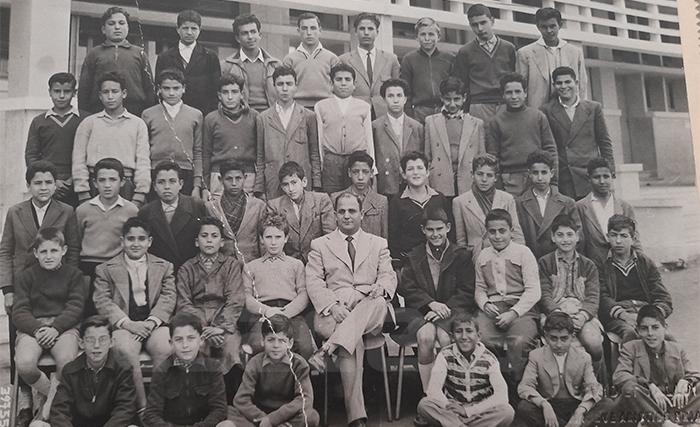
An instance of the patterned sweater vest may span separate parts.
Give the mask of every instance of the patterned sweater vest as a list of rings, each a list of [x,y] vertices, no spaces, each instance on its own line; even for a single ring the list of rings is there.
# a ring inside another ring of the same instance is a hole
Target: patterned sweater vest
[[[442,352],[447,362],[447,376],[445,381],[444,390],[447,397],[464,404],[475,404],[494,394],[494,390],[489,378],[489,371],[494,364],[498,364],[497,358],[480,342],[473,353],[471,363],[462,355],[456,344],[443,348]]]

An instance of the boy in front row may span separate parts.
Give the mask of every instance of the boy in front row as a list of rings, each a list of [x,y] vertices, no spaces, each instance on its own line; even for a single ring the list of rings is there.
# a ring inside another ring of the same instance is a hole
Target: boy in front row
[[[424,418],[429,426],[446,427],[462,426],[475,427],[508,427],[513,419],[513,410],[508,403],[507,385],[500,371],[498,359],[481,343],[478,322],[469,315],[462,313],[453,318],[450,329],[455,342],[443,348],[437,356],[431,375],[427,395],[418,404],[418,415]]]
[[[319,425],[319,415],[313,408],[313,392],[309,374],[309,366],[305,360],[291,350],[296,333],[291,320],[283,314],[274,314],[263,322],[261,329],[263,338],[264,352],[256,355],[247,364],[242,383],[235,397],[233,419],[237,427],[250,427],[254,426],[265,427],[281,426],[286,427],[315,427]]]
[[[203,338],[203,327],[198,317],[189,313],[179,313],[172,318],[169,327],[171,338],[172,354],[163,363],[158,365],[154,371],[150,389],[148,405],[143,417],[143,425],[150,426],[236,427],[234,423],[226,420],[227,410],[223,380],[219,363],[205,356],[199,351]]]

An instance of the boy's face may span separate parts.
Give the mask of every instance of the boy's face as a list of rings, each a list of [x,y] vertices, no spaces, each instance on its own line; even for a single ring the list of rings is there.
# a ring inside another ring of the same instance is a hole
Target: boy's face
[[[340,231],[347,235],[352,235],[360,229],[361,223],[363,216],[358,201],[355,197],[345,197],[337,201],[336,216],[338,227]]]
[[[451,229],[451,223],[446,223],[440,220],[428,220],[425,225],[421,226],[422,231],[425,236],[427,241],[432,245],[436,247],[442,246],[447,240],[447,235]]]
[[[358,38],[359,46],[367,50],[371,50],[374,46],[375,41],[378,35],[378,28],[372,20],[368,19],[364,19],[359,22],[356,30]]]
[[[114,111],[122,107],[124,99],[127,97],[127,91],[121,87],[120,83],[112,81],[104,81],[101,86],[98,95],[99,99],[106,111]]]
[[[480,339],[480,334],[474,322],[460,322],[452,327],[452,332],[453,338],[461,352],[465,354],[471,354],[474,350]]]
[[[297,30],[300,36],[302,43],[306,46],[314,46],[318,44],[320,39],[321,30],[320,26],[318,22],[314,17],[309,19],[304,19],[300,21]]]
[[[126,234],[121,237],[122,246],[125,253],[131,260],[137,260],[143,257],[152,244],[152,238],[142,227],[133,227],[128,230]]]
[[[52,102],[55,108],[59,110],[68,109],[70,108],[72,99],[75,94],[75,87],[70,83],[60,83],[56,82],[51,85],[49,90],[49,94]]]
[[[348,170],[348,175],[351,180],[352,185],[357,191],[363,192],[369,187],[372,175],[371,169],[367,163],[363,162],[355,162]]]
[[[168,79],[164,79],[159,86],[159,94],[163,101],[172,106],[177,104],[181,101],[182,97],[185,92],[185,86],[180,82],[176,80]]]
[[[289,352],[293,345],[293,338],[289,337],[283,333],[269,333],[263,337],[264,352],[269,358],[275,361],[282,360]]]
[[[199,349],[202,342],[201,335],[195,328],[189,325],[174,328],[171,340],[171,344],[173,352],[177,358],[185,362],[190,362],[194,361],[198,354]]]
[[[261,34],[258,29],[256,23],[249,23],[239,27],[237,36],[235,35],[236,40],[243,49],[249,51],[256,50],[259,46],[261,38]]]
[[[51,270],[57,267],[61,262],[62,257],[67,253],[67,246],[65,245],[61,246],[58,242],[52,240],[48,240],[41,243],[38,247],[33,250],[34,254],[42,268],[46,270]]]
[[[198,38],[200,34],[200,27],[197,23],[190,21],[185,21],[177,28],[177,32],[179,36],[180,40],[183,44],[188,46],[195,42]]]
[[[609,168],[605,167],[601,167],[593,170],[589,177],[589,178],[594,194],[606,196],[610,193],[612,184],[612,174]]]
[[[634,233],[626,227],[619,230],[609,230],[607,234],[607,239],[613,254],[621,256],[625,256],[629,254],[634,241]]]
[[[487,227],[487,232],[488,238],[493,248],[499,251],[505,249],[511,242],[512,227],[504,220],[493,220],[488,222]]]
[[[554,82],[554,85],[558,95],[562,100],[569,100],[574,98],[578,93],[578,81],[572,76],[567,74],[557,76]]]
[[[80,342],[80,346],[84,351],[88,360],[92,366],[101,366],[107,358],[109,354],[109,350],[112,345],[112,340],[109,329],[105,326],[96,327],[92,326],[87,328]]]
[[[544,20],[537,23],[537,28],[544,40],[547,44],[552,43],[556,43],[558,38],[558,34],[560,29],[560,24],[556,18],[549,18],[551,19]]]
[[[659,320],[651,317],[643,317],[636,327],[637,333],[647,346],[653,349],[660,349],[665,338],[666,328]]]
[[[105,22],[101,28],[101,30],[107,40],[113,43],[120,43],[127,37],[129,30],[128,22],[124,14],[120,13],[115,13]]]
[[[469,24],[472,30],[478,39],[482,41],[489,41],[493,37],[494,33],[493,31],[494,19],[493,17],[489,17],[485,15],[480,15],[468,18]]]
[[[552,241],[556,246],[559,250],[565,253],[570,253],[574,251],[579,240],[578,233],[573,229],[569,227],[561,226],[552,231]]]
[[[479,191],[485,192],[488,191],[494,187],[496,182],[496,172],[493,167],[484,165],[477,168],[473,173],[474,181]]]
[[[121,187],[124,185],[124,181],[121,179],[117,170],[109,169],[99,169],[94,179],[94,182],[98,192],[101,197],[106,200],[112,200],[117,198],[120,192]]]
[[[462,110],[465,99],[464,94],[459,94],[455,91],[451,91],[446,94],[441,96],[442,103],[445,108],[450,114],[454,114]]]
[[[509,82],[504,86],[503,96],[504,100],[508,107],[514,109],[518,109],[524,106],[527,95],[525,90],[520,82]]]
[[[33,200],[38,204],[42,205],[49,202],[56,190],[56,185],[54,176],[49,172],[37,172],[28,184],[28,190],[31,195]]]
[[[429,176],[429,172],[426,165],[422,159],[408,160],[404,171],[401,172],[402,178],[406,181],[408,185],[414,188],[418,188],[426,185]]]
[[[199,249],[201,253],[207,256],[212,256],[218,253],[223,245],[223,238],[220,229],[214,225],[203,225],[200,230],[195,240],[195,244]]]
[[[262,242],[265,249],[267,253],[273,256],[279,255],[281,254],[288,239],[288,236],[285,235],[284,231],[276,227],[269,226],[264,229],[262,236]]]
[[[419,43],[420,47],[423,51],[430,52],[436,48],[440,35],[438,28],[434,25],[427,25],[429,26],[424,26],[419,29],[416,36]]]
[[[178,196],[183,184],[183,180],[180,179],[176,170],[160,170],[156,176],[154,182],[154,188],[156,193],[161,201],[167,204],[173,204],[178,198]]]
[[[239,170],[228,170],[222,178],[222,182],[225,192],[229,195],[236,196],[240,194],[243,190],[245,175],[243,171]]]
[[[534,189],[541,193],[546,192],[549,187],[552,176],[550,167],[546,164],[542,163],[533,163],[529,168],[529,177]]]
[[[300,178],[295,174],[286,176],[281,180],[280,186],[283,192],[292,200],[296,202],[300,200],[304,194],[304,190],[307,184],[307,180],[306,177]]]
[[[221,103],[225,107],[229,109],[236,109],[240,104],[242,99],[242,95],[241,90],[238,84],[228,84],[221,87],[217,93],[218,98]]]
[[[545,339],[550,347],[553,353],[558,356],[565,355],[568,351],[572,341],[572,335],[565,328],[560,330],[555,330],[545,331]]]
[[[385,94],[384,98],[387,104],[389,111],[397,115],[403,114],[405,104],[407,100],[404,91],[402,87],[398,86],[392,86],[386,88]]]
[[[354,81],[352,74],[348,71],[340,71],[335,73],[332,84],[333,86],[333,93],[340,98],[346,98],[351,96],[355,88]]]
[[[278,77],[275,81],[275,89],[279,100],[284,104],[288,103],[292,101],[297,90],[297,85],[294,76],[290,75],[284,75]]]

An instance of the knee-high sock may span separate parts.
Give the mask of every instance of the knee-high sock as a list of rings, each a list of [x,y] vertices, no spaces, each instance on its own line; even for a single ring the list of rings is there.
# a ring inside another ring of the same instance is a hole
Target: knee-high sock
[[[419,374],[424,393],[427,393],[428,386],[429,384],[431,371],[433,366],[434,362],[432,362],[427,364],[423,364],[419,363],[418,366]]]
[[[39,379],[30,385],[33,389],[45,396],[48,396],[51,388],[51,382],[45,373],[41,372]]]

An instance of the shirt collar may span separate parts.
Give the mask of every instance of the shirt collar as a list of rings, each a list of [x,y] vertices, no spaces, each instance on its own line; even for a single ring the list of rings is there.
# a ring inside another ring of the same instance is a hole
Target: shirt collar
[[[126,118],[128,119],[134,117],[125,107],[123,111],[118,117],[117,115],[117,119],[122,118]],[[102,110],[101,112],[97,113],[98,117],[102,117],[110,119],[114,119],[105,111],[107,110]]]
[[[294,109],[295,105],[295,102],[293,101],[288,108],[284,108],[282,105],[277,102],[275,102],[275,109],[277,113],[285,113],[289,112]]]
[[[372,56],[375,56],[377,51],[376,47],[374,47],[370,50],[367,50],[358,46],[358,52],[362,58],[363,56],[365,59],[368,53]]]
[[[189,45],[186,45],[180,41],[178,43],[178,47],[179,51],[193,51],[197,44],[197,42],[196,41]]]
[[[403,125],[403,124],[405,120],[405,113],[402,113],[400,117],[399,115],[399,118],[394,118],[392,115],[388,114],[387,113],[388,120],[391,122],[389,123],[394,123],[398,124]]]
[[[338,229],[337,228],[338,232],[344,241],[347,237],[352,237],[352,240],[356,242],[360,236],[362,230],[360,227],[354,234],[350,235],[348,235],[344,233]]]
[[[161,202],[162,208],[164,212],[168,212],[168,211],[177,209],[179,201],[179,197],[174,201],[176,202],[172,203],[169,204],[162,201]]]
[[[554,46],[548,46],[542,37],[540,37],[536,42],[536,43],[549,49],[559,49],[563,47],[563,46],[567,44],[566,40],[564,40],[561,38],[559,38],[559,42],[558,45]]]
[[[183,104],[183,100],[180,100],[177,104],[173,105],[171,105],[166,102],[162,102],[162,105],[165,110],[171,115],[171,117],[177,114],[181,109]]]
[[[108,210],[101,201],[99,195],[89,200],[90,204],[98,207],[104,211],[106,212]],[[114,208],[116,206],[124,206],[124,199],[120,196],[118,196],[116,201],[111,207],[110,205],[110,209]]]
[[[534,187],[532,190],[534,196],[537,200],[537,198],[542,199],[547,199],[551,194],[551,187],[549,187],[544,195],[540,195],[535,192]]]
[[[172,367],[187,367],[198,366],[203,368],[206,366],[204,359],[200,351],[192,362],[185,362],[183,361],[173,354],[172,359]]]
[[[297,50],[302,52],[306,54],[306,55],[310,57],[312,56],[322,49],[323,49],[322,42],[321,44],[320,40],[316,48],[311,52],[310,52],[306,49],[302,43],[297,47]]]
[[[72,114],[78,117],[80,116],[79,111],[77,107],[73,105],[69,111],[63,115],[60,115],[54,112],[53,108],[49,109],[45,114],[45,118],[47,118],[51,116],[62,117]]]
[[[51,200],[45,205],[43,207],[39,207],[35,204],[33,200],[31,202],[35,211],[40,212],[46,212],[48,208],[51,203]]]
[[[125,39],[119,43],[115,43],[107,40],[104,41],[102,45],[105,47],[117,47],[130,48],[131,46],[130,42],[126,39]]]
[[[281,359],[276,361],[272,359],[265,353],[263,355],[262,366],[264,367],[272,363],[283,363],[287,365],[291,366],[292,364],[291,358],[289,353],[286,353]]]
[[[282,251],[280,254],[276,255],[272,255],[267,252],[265,252],[265,253],[262,257],[262,262],[268,262],[283,261],[286,259],[286,255]]]
[[[147,254],[144,254],[140,259],[136,260],[134,260],[130,258],[125,254],[124,253],[124,258],[125,262],[127,265],[127,267],[134,267],[134,268],[147,263]]]
[[[426,187],[428,194],[429,198],[434,196],[439,195],[439,193],[431,187],[427,185],[424,187]],[[409,186],[406,186],[406,187],[399,198],[410,198],[410,195]]]
[[[486,41],[482,41],[478,39],[477,40],[480,46],[491,46],[496,44],[497,40],[497,36],[494,34],[490,39]]]
[[[569,262],[564,256],[559,249],[555,249],[555,255],[557,262],[561,261],[562,262],[569,263]],[[572,261],[574,262],[578,260],[579,256],[578,252],[574,249],[574,256]]]
[[[593,202],[597,202],[602,204],[603,202],[602,200],[598,198],[591,192],[591,201]],[[614,202],[614,195],[615,194],[611,193],[608,200],[606,204],[607,206],[607,203]]]
[[[568,109],[574,109],[579,105],[580,101],[580,98],[577,94],[576,96],[576,101],[570,106],[566,105],[562,100],[560,97],[558,99],[563,108]]]
[[[426,252],[430,258],[431,258],[438,262],[442,261],[446,252],[450,245],[450,243],[448,239],[446,239],[444,247],[442,250],[440,259],[434,257],[433,252],[432,252],[430,243],[426,241]]]
[[[241,62],[243,62],[248,61],[252,63],[258,61],[263,62],[264,64],[264,59],[262,51],[262,48],[259,48],[259,51],[257,57],[253,58],[248,57],[244,52],[242,48],[240,51],[240,58]]]
[[[219,255],[218,251],[215,255],[209,256],[205,255],[200,252],[197,257],[197,262],[202,263],[210,262],[214,263],[219,260]]]

